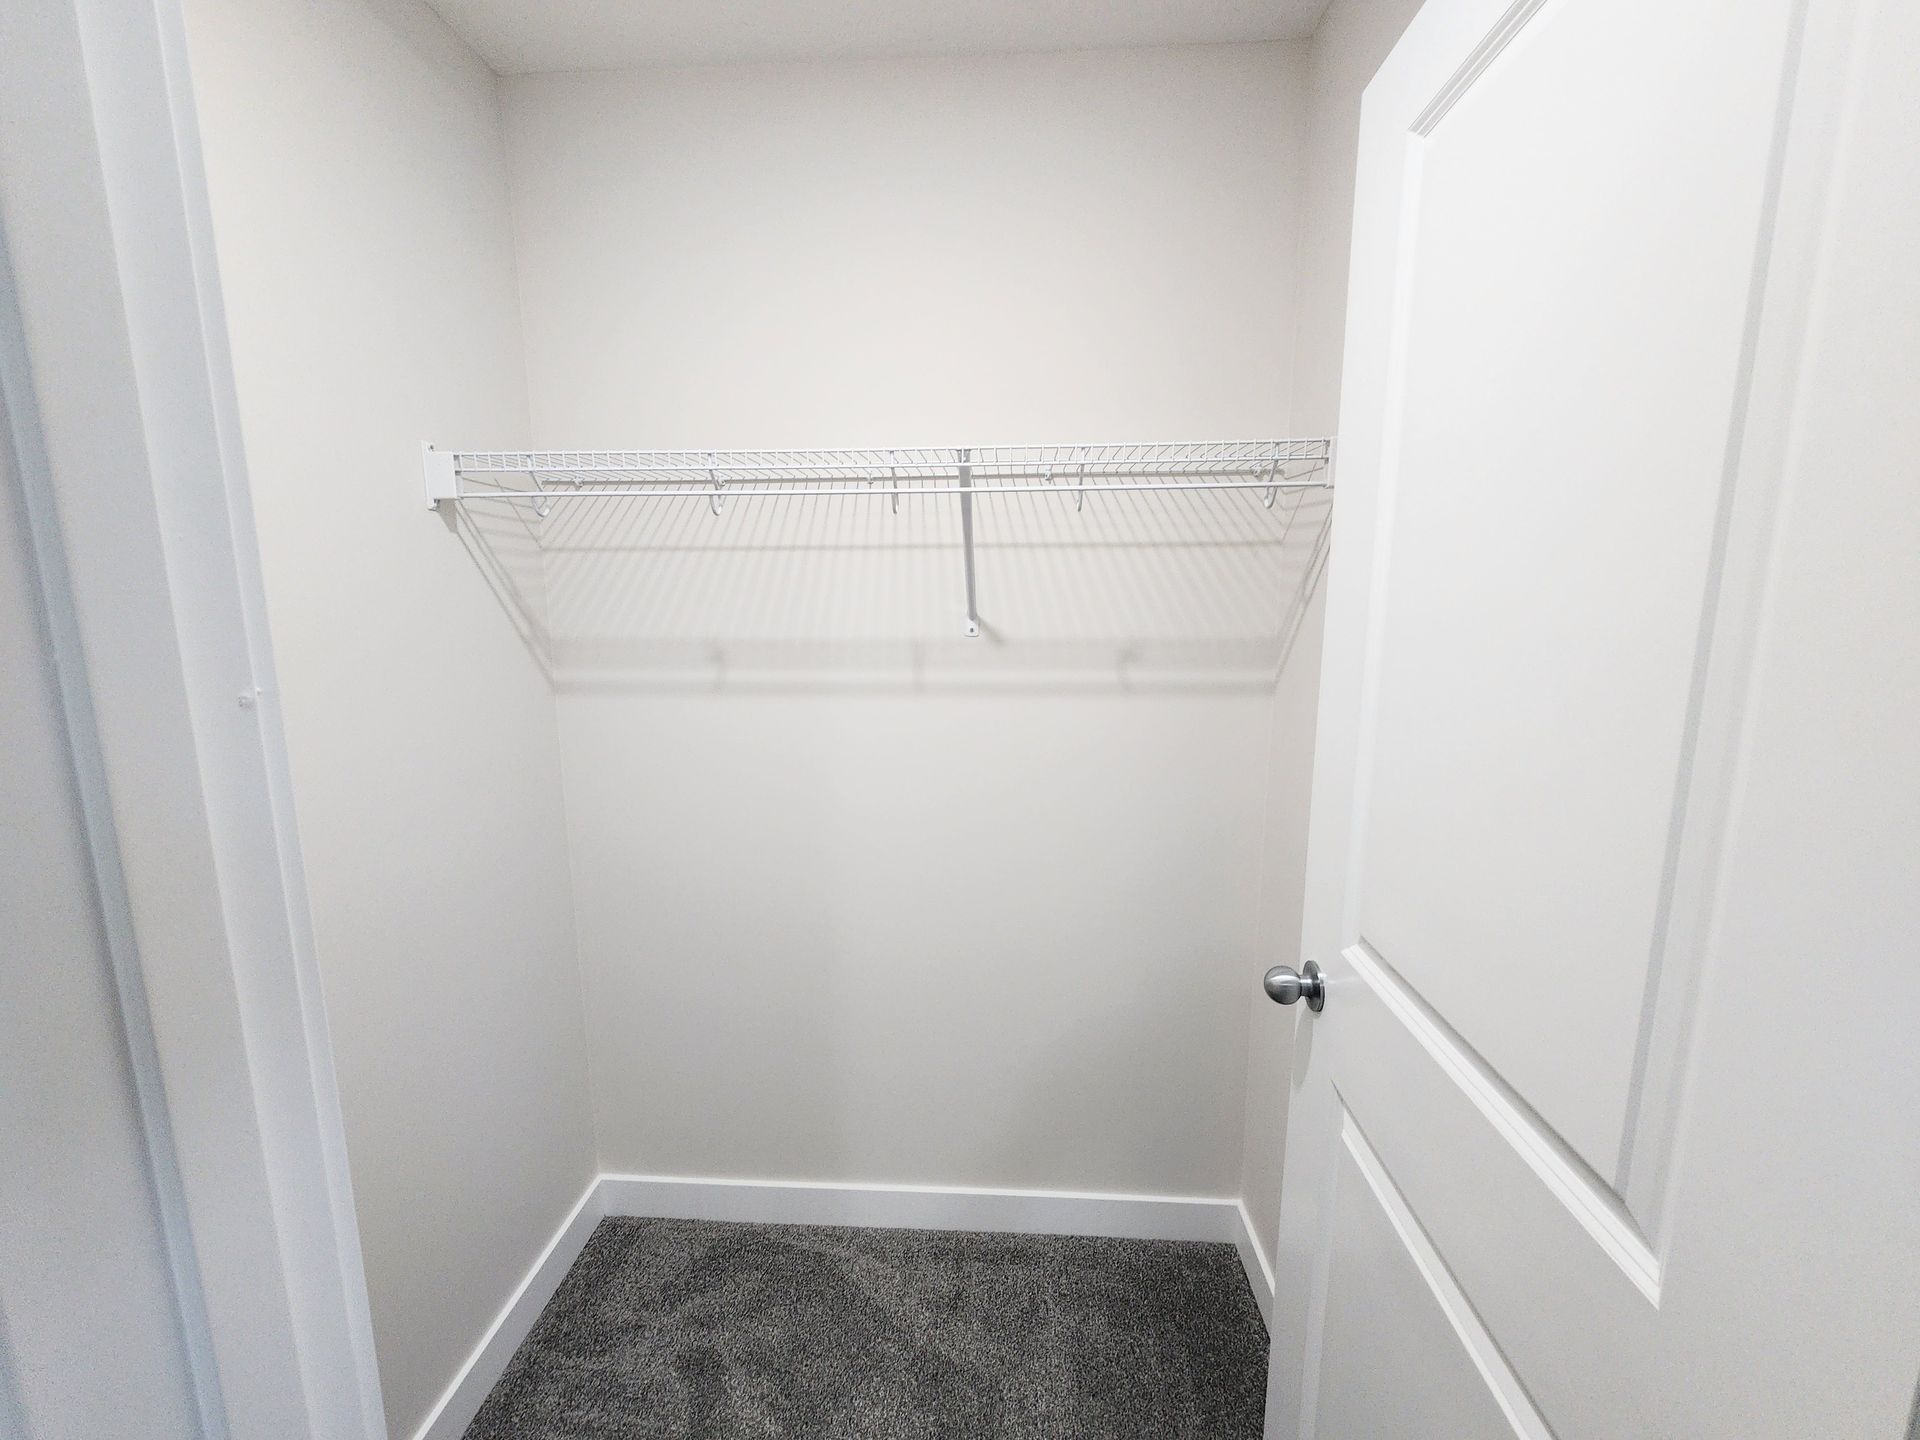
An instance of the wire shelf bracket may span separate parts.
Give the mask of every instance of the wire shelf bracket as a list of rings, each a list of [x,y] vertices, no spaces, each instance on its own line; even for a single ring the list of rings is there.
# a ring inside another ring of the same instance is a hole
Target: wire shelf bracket
[[[520,506],[535,524],[559,503],[601,499],[698,500],[720,518],[731,501],[816,496],[887,497],[895,514],[902,499],[956,496],[960,518],[968,637],[982,634],[975,586],[975,502],[1010,495],[1073,495],[1075,511],[1083,511],[1087,495],[1214,491],[1255,493],[1271,509],[1280,491],[1332,488],[1334,440],[1315,438],[1247,441],[783,451],[461,451],[422,446],[425,503],[435,510],[478,503]]]

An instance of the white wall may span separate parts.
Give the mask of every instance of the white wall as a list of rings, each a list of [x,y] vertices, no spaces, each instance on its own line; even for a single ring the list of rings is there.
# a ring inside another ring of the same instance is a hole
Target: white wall
[[[552,701],[544,677],[455,533],[419,505],[418,442],[439,435],[483,445],[525,441],[525,396],[494,78],[424,7],[409,0],[189,0],[191,50],[306,869],[347,1132],[385,1399],[394,1434],[410,1434],[587,1181],[593,1149]]]
[[[1420,6],[1420,0],[1334,0],[1307,48],[1308,121],[1294,341],[1293,428],[1298,435],[1334,434],[1337,428],[1360,102],[1365,87]],[[1323,613],[1324,586],[1315,589],[1295,646],[1276,687],[1267,777],[1260,930],[1273,947],[1264,963],[1303,964],[1299,948]],[[1245,1140],[1240,1187],[1258,1242],[1270,1253],[1277,1237],[1294,1028],[1301,1021],[1297,1009],[1284,1011],[1255,991],[1249,994]]]
[[[1239,1188],[1247,990],[1258,980],[1257,869],[1273,663],[1300,577],[1283,507],[1216,498],[1141,510],[1103,501],[982,511],[982,641],[959,638],[959,563],[949,509],[825,503],[647,512],[610,506],[551,528],[540,641],[555,661],[602,1163],[610,1170],[1227,1194]],[[534,437],[546,446],[800,446],[1264,436],[1286,432],[1302,95],[1300,46],[1270,46],[518,77],[503,82]]]

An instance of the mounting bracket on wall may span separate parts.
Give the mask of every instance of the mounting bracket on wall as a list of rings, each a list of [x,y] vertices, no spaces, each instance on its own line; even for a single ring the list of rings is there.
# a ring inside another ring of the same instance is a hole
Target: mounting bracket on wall
[[[981,635],[975,576],[975,502],[1010,495],[1070,495],[1078,512],[1089,495],[1132,496],[1168,492],[1247,492],[1271,509],[1280,491],[1332,488],[1332,438],[1249,441],[772,451],[458,451],[422,445],[426,504],[432,508],[480,503],[523,507],[524,516],[535,525],[557,504],[616,499],[700,504],[717,518],[726,513],[722,501],[838,496],[890,499],[895,514],[902,500],[957,496],[964,570],[967,636]]]

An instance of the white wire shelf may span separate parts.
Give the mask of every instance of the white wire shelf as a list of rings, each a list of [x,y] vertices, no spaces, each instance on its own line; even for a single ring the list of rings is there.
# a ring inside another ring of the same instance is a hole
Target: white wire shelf
[[[823,494],[899,498],[934,495],[1194,490],[1268,490],[1330,485],[1331,439],[1293,439],[1264,441],[771,451],[427,451],[428,502],[523,502],[539,509],[560,500],[708,495],[737,499]]]
[[[600,500],[702,500],[717,517],[732,501],[830,496],[888,499],[896,512],[902,500],[958,496],[965,570],[968,636],[981,633],[975,597],[973,501],[1011,495],[1069,495],[1083,509],[1086,496],[1210,491],[1250,493],[1270,509],[1281,491],[1331,488],[1333,440],[1313,438],[1169,443],[882,448],[837,450],[463,451],[423,447],[427,504],[434,507],[475,503],[512,506],[534,523],[546,517],[556,504]]]

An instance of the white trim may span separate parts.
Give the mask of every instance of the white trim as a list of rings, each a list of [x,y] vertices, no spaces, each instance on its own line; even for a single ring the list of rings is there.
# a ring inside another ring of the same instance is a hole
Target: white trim
[[[607,1215],[661,1215],[670,1219],[732,1219],[770,1225],[879,1225],[904,1231],[999,1231],[1005,1235],[1110,1235],[1129,1240],[1206,1240],[1234,1247],[1263,1320],[1273,1313],[1273,1274],[1241,1200],[1194,1194],[1130,1194],[1092,1190],[991,1190],[960,1185],[829,1185],[820,1181],[732,1181],[680,1175],[601,1175],[601,1207]]]
[[[1271,1329],[1274,1292],[1274,1276],[1270,1260],[1256,1233],[1251,1217],[1243,1200],[1235,1203],[1235,1223],[1233,1240],[1264,1323]]]
[[[175,1313],[202,1435],[208,1440],[224,1440],[230,1433],[218,1379],[218,1368],[157,1048],[94,717],[79,626],[74,609],[53,485],[40,431],[5,235],[0,233],[0,486],[13,475],[26,542],[26,569],[39,603],[37,619],[51,662],[100,931],[145,1150],[146,1167],[172,1286]],[[0,1420],[13,1421],[12,1405],[0,1394]],[[7,1392],[7,1377],[0,1375],[0,1392]],[[28,1433],[21,1415],[17,1433]]]
[[[1233,1242],[1237,1201],[1227,1198],[880,1184],[861,1184],[608,1174],[601,1176],[602,1202],[607,1215],[702,1219],[781,1224],[830,1225]]]
[[[109,879],[120,956],[136,962],[146,1013],[128,1004],[130,1060],[144,1096],[163,1102],[176,1184],[161,1184],[161,1212],[185,1305],[190,1363],[219,1384],[196,1428],[208,1434],[298,1440],[387,1440],[347,1160],[293,821],[286,760],[190,91],[180,0],[47,0],[0,50],[0,166],[7,173],[12,280],[35,407],[39,496],[50,495],[64,558],[61,654],[85,667],[64,686],[71,719],[80,678],[89,704],[88,789],[104,784],[113,844],[91,832],[92,857]]]
[[[597,1177],[588,1184],[576,1204],[521,1281],[417,1431],[413,1440],[459,1440],[586,1244],[603,1215],[601,1197],[604,1177]]]
[[[1233,1244],[1264,1319],[1270,1316],[1274,1292],[1271,1269],[1238,1198],[876,1184],[844,1185],[827,1183],[609,1174],[601,1176],[603,1212],[615,1216],[648,1216],[754,1222],[1146,1238]]]
[[[413,1440],[459,1440],[604,1216],[651,1217],[776,1224],[827,1225],[1201,1241],[1234,1245],[1264,1321],[1272,1313],[1272,1271],[1242,1202],[1235,1198],[873,1184],[861,1185],[605,1173],[589,1185],[413,1436]]]
[[[151,5],[178,163],[179,217],[190,262],[205,375],[205,403],[217,443],[241,629],[258,712],[258,768],[248,779],[264,784],[267,815],[261,833],[271,830],[277,863],[279,912],[265,922],[281,951],[266,960],[293,979],[280,1044],[285,1070],[273,1066],[273,1092],[300,1117],[270,1152],[274,1188],[287,1197],[276,1202],[310,1237],[285,1246],[305,1272],[296,1282],[297,1302],[307,1318],[297,1322],[345,1332],[323,1359],[303,1353],[303,1369],[330,1392],[308,1404],[322,1433],[357,1401],[360,1425],[347,1433],[387,1440],[387,1425],[330,1030],[326,1013],[294,803],[291,761],[279,706],[279,685],[266,612],[265,581],[242,438],[239,402],[217,262],[214,225],[189,68],[185,7],[181,0]],[[259,889],[273,888],[263,859]],[[243,1000],[256,1015],[265,1007]],[[303,1340],[303,1352],[319,1349]]]

